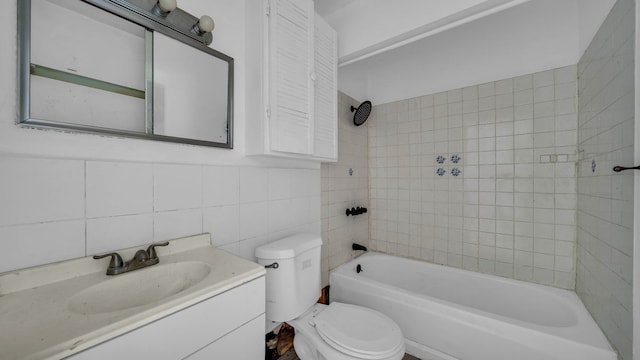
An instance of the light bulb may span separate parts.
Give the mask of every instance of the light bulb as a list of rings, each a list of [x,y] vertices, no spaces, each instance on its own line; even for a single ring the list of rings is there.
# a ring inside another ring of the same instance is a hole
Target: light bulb
[[[177,6],[177,1],[175,0],[159,0],[157,4],[161,10],[165,12],[169,12],[175,10]]]
[[[176,0],[158,0],[157,2],[152,9],[152,13],[157,16],[163,17],[163,18],[168,16],[170,12],[176,9],[177,8],[177,4]]]
[[[198,26],[201,32],[204,33],[211,32],[214,30],[215,26],[214,20],[209,16],[205,15],[203,15],[199,20]]]

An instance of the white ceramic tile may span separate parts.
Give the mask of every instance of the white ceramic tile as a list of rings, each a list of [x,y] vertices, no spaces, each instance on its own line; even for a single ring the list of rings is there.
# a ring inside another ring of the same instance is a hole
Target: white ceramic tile
[[[451,90],[447,92],[447,99],[448,103],[452,103],[459,102],[462,100],[463,90],[461,89],[454,89],[456,90]]]
[[[290,170],[291,182],[291,197],[297,197],[320,196],[320,172],[317,170],[302,169],[300,170]],[[362,169],[355,167],[355,170],[359,175]],[[347,170],[343,173],[347,174]]]
[[[496,136],[506,136],[513,135],[514,133],[514,124],[511,122],[507,122],[505,123],[499,123],[495,125]]]
[[[554,90],[554,99],[557,100],[572,98],[576,98],[576,93],[577,91],[575,82],[568,83],[563,83],[559,84],[556,82]]]
[[[478,118],[479,124],[491,124],[495,123],[496,119],[496,111],[494,110],[487,110],[483,111],[479,111]]]
[[[495,109],[496,107],[496,97],[494,96],[488,96],[486,97],[481,97],[479,100],[479,111],[483,111]]]
[[[534,88],[538,88],[547,86],[555,84],[554,83],[554,70],[549,70],[542,72],[533,74],[533,82]]]
[[[148,213],[153,211],[153,171],[151,164],[104,162],[88,161],[86,165],[86,211],[89,218]]]
[[[201,208],[196,210],[187,210],[160,212],[154,214],[154,242],[163,241],[191,235],[199,234],[203,232],[202,216],[202,212]]]
[[[446,92],[443,92],[435,94],[433,96],[434,105],[446,104],[447,100],[447,94]]]
[[[153,214],[148,213],[146,214],[88,219],[86,226],[86,251],[87,255],[109,252],[140,245],[141,246],[153,243]]]
[[[515,252],[514,250],[514,263],[518,265],[525,266],[533,266],[533,253],[525,251],[516,250]]]
[[[555,87],[552,83],[547,86],[537,87],[534,90],[534,102],[537,103],[543,102],[547,102],[551,101],[555,99]],[[561,97],[561,99],[567,97],[565,96],[566,97]]]
[[[518,91],[514,93],[514,106],[519,106],[523,105],[532,104],[534,101],[534,94],[533,89],[528,89],[526,90]]]
[[[555,103],[555,114],[556,116],[561,115],[572,114],[576,112],[576,103],[575,98],[567,98],[569,99],[564,99],[556,100]]]
[[[203,210],[203,232],[207,232],[211,234],[212,243],[216,246],[227,244],[239,241],[239,228],[240,222],[239,218],[240,214],[238,205],[227,205],[229,206],[224,206],[205,208]]]
[[[544,254],[538,253],[534,253],[534,267],[543,269],[552,270],[554,269],[554,259],[553,255]]]
[[[514,104],[514,97],[513,93],[505,93],[507,94],[496,95],[495,100],[495,105],[497,109],[512,108],[513,108]]]
[[[154,174],[154,211],[161,211],[202,208],[202,190],[203,186],[202,182],[203,178],[202,167],[198,166],[186,165],[154,164],[153,168]]]
[[[269,225],[268,221],[269,217],[268,211],[268,203],[266,202],[258,202],[254,203],[240,204],[239,209],[239,221],[240,225],[239,230],[239,236],[240,240],[243,240],[259,236],[268,232]]]
[[[538,118],[553,117],[555,114],[555,107],[557,103],[565,100],[560,100],[556,101],[534,102],[534,118]]]
[[[515,111],[512,103],[506,107],[500,108],[496,110],[496,123],[507,122],[513,122],[515,118]]]
[[[0,198],[2,202],[0,209],[0,226],[13,225],[84,218],[85,214],[84,161],[0,157],[0,167],[2,171],[0,178]]]
[[[504,94],[513,93],[514,89],[513,84],[513,79],[503,79],[505,80],[496,81],[495,84],[495,91],[496,95]]]
[[[534,117],[534,109],[533,104],[527,104],[523,105],[516,105],[514,109],[514,116],[516,120],[519,120],[530,119]]]
[[[205,166],[203,169],[203,206],[206,207],[237,204],[239,201],[239,167],[227,167]]]
[[[533,75],[525,75],[518,77],[514,78],[514,91],[516,92],[533,88]]]
[[[577,78],[577,67],[574,65],[569,66],[557,69],[554,70],[554,78],[556,84],[561,84],[571,82],[575,82]]]
[[[485,125],[480,125],[478,128],[478,134],[479,138],[491,138],[495,137],[496,133],[495,134],[496,125],[492,124],[487,124]]]
[[[463,100],[468,100],[477,99],[478,95],[478,87],[476,86],[471,86],[463,89],[462,88],[462,92]]]
[[[240,178],[240,203],[244,203],[264,201],[268,200],[269,169],[265,168],[246,167],[242,167],[239,174]]]
[[[27,225],[0,227],[0,245],[3,250],[0,253],[0,272],[13,270],[81,257],[85,256],[85,225],[83,220],[51,222]]]
[[[481,98],[485,97],[494,96],[495,94],[495,83],[491,82],[491,83],[482,84],[478,86],[478,96]]]

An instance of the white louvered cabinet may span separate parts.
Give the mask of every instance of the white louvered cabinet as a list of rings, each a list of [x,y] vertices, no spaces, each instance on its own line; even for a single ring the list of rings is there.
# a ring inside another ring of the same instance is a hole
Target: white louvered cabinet
[[[312,0],[263,0],[247,3],[247,139],[247,154],[252,155],[264,155],[325,161],[337,161],[337,34],[322,18],[315,14]]]

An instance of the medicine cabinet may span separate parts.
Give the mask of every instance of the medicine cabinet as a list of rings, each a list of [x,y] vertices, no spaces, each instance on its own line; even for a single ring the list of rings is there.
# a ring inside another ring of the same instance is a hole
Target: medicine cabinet
[[[234,62],[232,58],[207,46],[212,34],[192,33],[177,26],[180,22],[197,23],[198,19],[177,8],[164,17],[153,13],[156,0],[18,0],[19,82],[19,95],[20,99],[18,124],[27,127],[48,128],[228,148],[233,148],[233,84]]]

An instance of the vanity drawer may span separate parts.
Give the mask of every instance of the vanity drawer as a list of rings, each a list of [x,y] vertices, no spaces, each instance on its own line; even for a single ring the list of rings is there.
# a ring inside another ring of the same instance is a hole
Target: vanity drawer
[[[223,359],[263,359],[265,350],[264,342],[247,341],[250,339],[263,338],[265,330],[265,315],[263,314],[246,324],[212,343],[184,360],[200,360]]]
[[[69,358],[75,360],[94,360],[120,358],[124,355],[128,358],[167,360],[182,359],[214,342],[238,328],[257,318],[265,312],[265,277],[259,278],[163,318],[115,338],[88,349]],[[256,339],[245,339],[245,344],[263,347],[263,330]],[[261,328],[264,330],[264,320]]]

